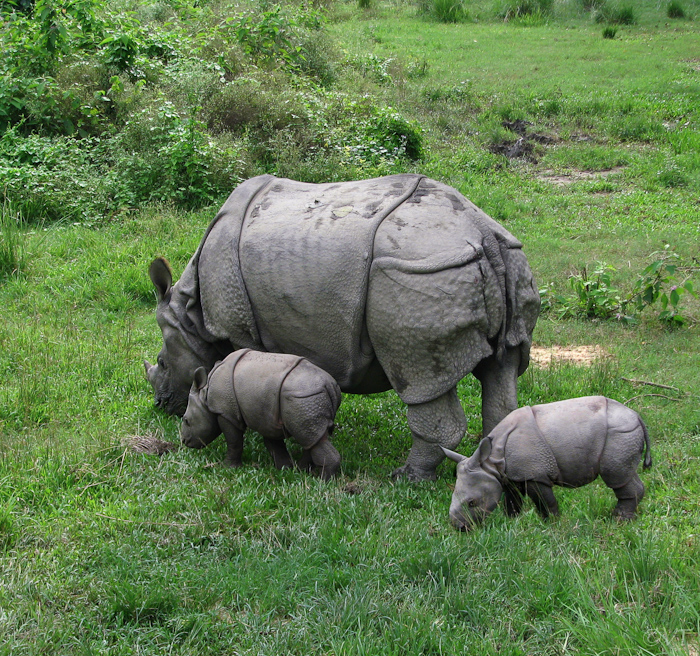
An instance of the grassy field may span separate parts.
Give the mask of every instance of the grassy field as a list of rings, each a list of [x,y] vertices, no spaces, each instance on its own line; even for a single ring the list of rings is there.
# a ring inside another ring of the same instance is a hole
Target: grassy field
[[[309,177],[418,171],[452,184],[522,240],[540,286],[562,298],[539,320],[534,337],[537,348],[592,346],[602,355],[590,363],[533,364],[520,380],[521,405],[603,393],[641,411],[652,435],[653,468],[641,475],[648,490],[637,521],[623,525],[610,518],[615,496],[600,481],[579,490],[556,490],[563,516],[545,524],[530,508],[513,521],[497,511],[480,531],[459,534],[447,522],[455,465],[441,465],[436,482],[413,484],[389,479],[411,446],[404,406],[393,393],[363,397],[344,396],[333,441],[343,457],[342,474],[328,484],[301,473],[275,471],[258,435],[248,435],[242,470],[223,468],[223,443],[198,452],[178,448],[158,457],[138,451],[140,442],[178,442],[179,421],[156,411],[143,370],[143,358],[154,359],[161,342],[147,267],[154,256],[165,255],[179,275],[224,196],[192,212],[161,203],[88,221],[65,220],[16,224],[13,204],[4,204],[0,256],[0,647],[0,655],[73,654],[527,655],[665,654],[695,656],[700,652],[700,410],[700,303],[686,292],[677,310],[686,324],[672,330],[659,320],[658,301],[629,326],[612,319],[560,318],[566,305],[575,308],[570,277],[603,261],[616,269],[603,301],[630,293],[646,265],[663,260],[679,265],[664,290],[690,279],[700,288],[700,5],[688,1],[683,19],[668,19],[665,2],[638,2],[634,25],[619,25],[614,39],[603,39],[603,25],[573,3],[554,3],[550,11],[503,22],[490,3],[471,3],[459,23],[443,24],[406,2],[331,5],[323,36],[337,68],[325,93],[363,94],[422,126],[423,159],[337,170],[290,157],[270,160],[269,170]],[[458,388],[469,422],[461,452],[474,450],[481,430],[479,387],[470,376]],[[503,155],[522,138],[522,157]],[[138,7],[142,15],[165,5]],[[249,162],[242,171],[260,172]]]

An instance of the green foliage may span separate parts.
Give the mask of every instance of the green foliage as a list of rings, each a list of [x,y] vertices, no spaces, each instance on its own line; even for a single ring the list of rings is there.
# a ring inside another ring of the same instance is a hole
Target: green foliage
[[[603,30],[602,34],[604,39],[614,39],[617,33],[617,29],[614,27],[610,26],[606,26]]]
[[[372,0],[358,0],[358,7],[361,9],[365,9],[365,10],[370,8],[372,4]]]
[[[681,3],[677,0],[672,0],[667,7],[667,17],[674,19],[685,18],[685,11]]]
[[[639,274],[630,292],[625,295],[617,288],[613,286],[612,276],[616,271],[615,267],[599,262],[590,273],[585,267],[581,273],[569,277],[569,283],[575,293],[573,299],[556,293],[551,285],[540,289],[543,312],[555,311],[561,318],[574,317],[605,320],[614,319],[626,324],[636,323],[638,317],[646,308],[654,306],[658,303],[660,307],[658,318],[662,323],[670,327],[682,326],[687,323],[687,318],[681,314],[680,301],[683,294],[687,293],[696,296],[692,282],[688,276],[681,279],[677,278],[678,265],[669,263],[677,259],[677,254],[666,251]]]
[[[263,63],[273,63],[278,62],[293,68],[300,68],[305,56],[302,47],[296,43],[294,31],[298,24],[281,6],[277,5],[259,15],[251,14],[244,14],[227,21],[244,50],[256,61]]]

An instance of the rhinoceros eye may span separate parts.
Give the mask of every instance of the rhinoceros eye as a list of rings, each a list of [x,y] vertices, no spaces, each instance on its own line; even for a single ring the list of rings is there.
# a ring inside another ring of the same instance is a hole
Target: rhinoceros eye
[[[477,504],[476,500],[472,499],[473,500],[469,500],[468,505],[470,507],[475,507]]]
[[[158,356],[157,362],[158,366],[162,369],[165,369],[165,362],[161,356]]]

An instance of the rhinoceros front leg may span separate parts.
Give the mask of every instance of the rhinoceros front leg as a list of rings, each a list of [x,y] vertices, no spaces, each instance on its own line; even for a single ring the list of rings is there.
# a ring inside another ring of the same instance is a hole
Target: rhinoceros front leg
[[[244,444],[244,431],[234,425],[222,416],[219,416],[218,421],[225,438],[227,445],[227,452],[224,460],[224,464],[229,467],[240,467],[242,464],[242,455]]]
[[[412,446],[405,465],[395,470],[391,476],[395,478],[404,477],[411,481],[432,480],[436,478],[435,468],[445,457],[440,446],[453,450],[461,440],[466,430],[467,421],[455,388],[447,393],[430,402],[408,406],[407,417],[413,440]]]
[[[520,347],[507,348],[500,363],[493,354],[478,364],[473,373],[480,382],[482,389],[482,415],[483,435],[487,436],[504,417],[517,408],[517,383],[520,361]]]

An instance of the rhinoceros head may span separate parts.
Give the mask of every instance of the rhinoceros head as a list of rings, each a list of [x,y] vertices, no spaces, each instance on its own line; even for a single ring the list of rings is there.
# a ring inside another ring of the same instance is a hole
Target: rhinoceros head
[[[184,325],[183,314],[186,310],[186,300],[172,282],[172,272],[166,260],[159,258],[150,264],[149,275],[157,291],[158,301],[156,317],[163,336],[163,347],[159,353],[156,366],[145,360],[146,375],[154,390],[156,405],[170,414],[182,416],[187,406],[189,390],[193,380],[195,370],[202,366],[209,370],[221,356],[217,350],[199,336],[194,328]]]
[[[210,410],[206,401],[207,373],[205,367],[199,367],[194,374],[194,380],[189,393],[187,408],[184,414],[180,432],[181,440],[189,448],[201,448],[209,444],[222,433],[219,425],[217,415]]]
[[[466,531],[470,530],[483,521],[497,506],[503,492],[502,485],[494,475],[484,470],[482,465],[491,453],[491,442],[488,438],[484,438],[473,455],[470,458],[443,448],[446,456],[457,463],[457,478],[449,513],[451,523],[458,529]]]

